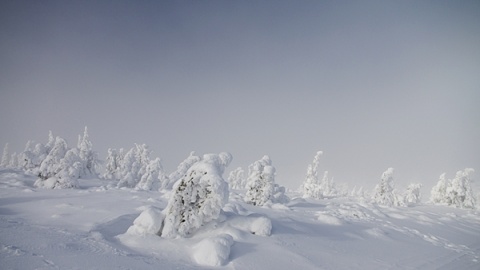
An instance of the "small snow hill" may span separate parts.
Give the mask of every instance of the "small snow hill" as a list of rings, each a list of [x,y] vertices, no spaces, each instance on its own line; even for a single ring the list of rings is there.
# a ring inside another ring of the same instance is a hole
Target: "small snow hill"
[[[80,189],[51,190],[33,188],[35,177],[11,170],[0,170],[0,269],[249,269],[480,269],[480,214],[478,210],[469,210],[423,204],[412,207],[387,208],[373,204],[363,198],[347,197],[321,200],[303,199],[297,194],[289,194],[291,201],[286,204],[276,204],[260,207],[250,205],[243,202],[244,191],[231,191],[229,201],[219,219],[204,226],[188,238],[165,239],[153,234],[136,235],[127,233],[141,213],[149,209],[153,212],[166,208],[169,192],[141,191],[124,188],[114,188],[114,182],[98,179],[79,179]]]

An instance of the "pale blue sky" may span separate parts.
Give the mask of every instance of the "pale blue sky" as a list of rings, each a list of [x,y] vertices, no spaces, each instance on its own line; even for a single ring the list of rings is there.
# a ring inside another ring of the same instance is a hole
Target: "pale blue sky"
[[[169,172],[194,149],[198,153],[228,151],[235,156],[230,169],[247,165],[268,153],[277,169],[277,182],[295,189],[303,181],[307,165],[319,149],[325,151],[320,169],[330,171],[336,182],[372,188],[387,167],[396,168],[397,185],[401,188],[413,181],[425,183],[428,191],[443,171],[452,176],[458,170],[470,166],[480,171],[480,2],[476,1],[1,1],[0,7],[0,143],[9,142],[11,151],[22,151],[27,139],[45,142],[49,129],[72,144],[87,124],[95,148],[103,159],[108,147],[131,147],[135,142],[148,144],[163,161],[165,167]]]

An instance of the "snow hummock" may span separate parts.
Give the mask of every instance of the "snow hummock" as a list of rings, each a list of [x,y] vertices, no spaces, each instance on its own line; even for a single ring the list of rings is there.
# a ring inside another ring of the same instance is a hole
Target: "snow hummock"
[[[232,236],[228,234],[221,234],[214,237],[204,239],[197,244],[193,248],[193,257],[198,264],[208,266],[220,266],[225,264],[228,260],[230,255],[231,247],[234,242]]]

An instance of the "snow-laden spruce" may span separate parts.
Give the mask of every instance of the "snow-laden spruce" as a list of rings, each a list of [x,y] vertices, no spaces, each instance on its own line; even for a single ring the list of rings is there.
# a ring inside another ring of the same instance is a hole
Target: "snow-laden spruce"
[[[288,202],[289,198],[284,194],[286,189],[275,184],[275,167],[272,166],[272,162],[266,154],[263,158],[255,162],[249,166],[249,175],[247,180],[246,189],[247,189],[244,200],[248,203],[258,206],[262,206],[268,203],[283,203]]]
[[[136,185],[136,189],[145,190],[153,190],[164,189],[168,183],[160,158],[155,158],[157,159],[152,160],[146,168],[145,174],[141,177],[140,182]]]
[[[398,206],[402,203],[395,191],[394,186],[394,180],[393,176],[394,170],[393,168],[389,168],[381,175],[381,183],[377,184],[374,190],[374,193],[372,198],[374,202],[380,205],[391,206]]]
[[[417,183],[413,183],[408,186],[405,194],[403,197],[405,207],[406,206],[412,206],[421,202],[421,194],[420,190],[422,186],[422,185]]]
[[[145,174],[147,166],[150,164],[150,154],[151,152],[146,144],[136,144],[123,156],[122,161],[118,169],[117,168],[119,181],[117,185],[118,188],[124,187],[133,188],[140,182],[142,176]]]
[[[321,191],[320,182],[318,178],[318,172],[319,160],[323,152],[319,150],[316,154],[312,163],[308,165],[306,178],[301,188],[303,192],[303,197],[308,198],[316,198],[321,199],[323,196],[323,192]]]
[[[438,182],[433,188],[432,187],[430,201],[436,204],[445,204],[450,205],[461,208],[476,208],[476,199],[470,183],[471,182],[470,175],[475,171],[471,168],[467,168],[457,172],[455,178],[451,180],[446,178],[446,174],[444,172],[440,177]]]
[[[7,142],[4,147],[2,156],[0,164],[0,167],[5,168],[7,168],[9,164],[9,145]]]
[[[207,154],[199,161],[193,164],[187,171],[184,177],[177,182],[174,187],[168,204],[164,211],[165,218],[161,236],[166,238],[185,237],[192,235],[198,228],[207,223],[218,218],[222,208],[228,202],[228,185],[225,181],[222,176],[226,167],[230,164],[232,157],[229,153],[221,153],[219,154]]]

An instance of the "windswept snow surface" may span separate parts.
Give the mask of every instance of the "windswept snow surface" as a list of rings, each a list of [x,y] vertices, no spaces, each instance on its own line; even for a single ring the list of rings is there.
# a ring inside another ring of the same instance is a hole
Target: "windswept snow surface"
[[[296,194],[289,194],[293,199],[286,205],[270,205],[258,207],[243,203],[243,191],[233,191],[221,217],[216,221],[206,225],[189,238],[164,239],[154,234],[159,228],[155,217],[162,218],[160,211],[166,207],[169,193],[116,188],[114,182],[97,179],[79,180],[80,189],[54,190],[33,188],[36,178],[11,170],[0,170],[0,269],[260,269],[480,269],[480,214],[478,210],[463,210],[444,206],[420,205],[412,207],[382,207],[366,202],[359,198],[341,198],[320,200],[295,198]]]

